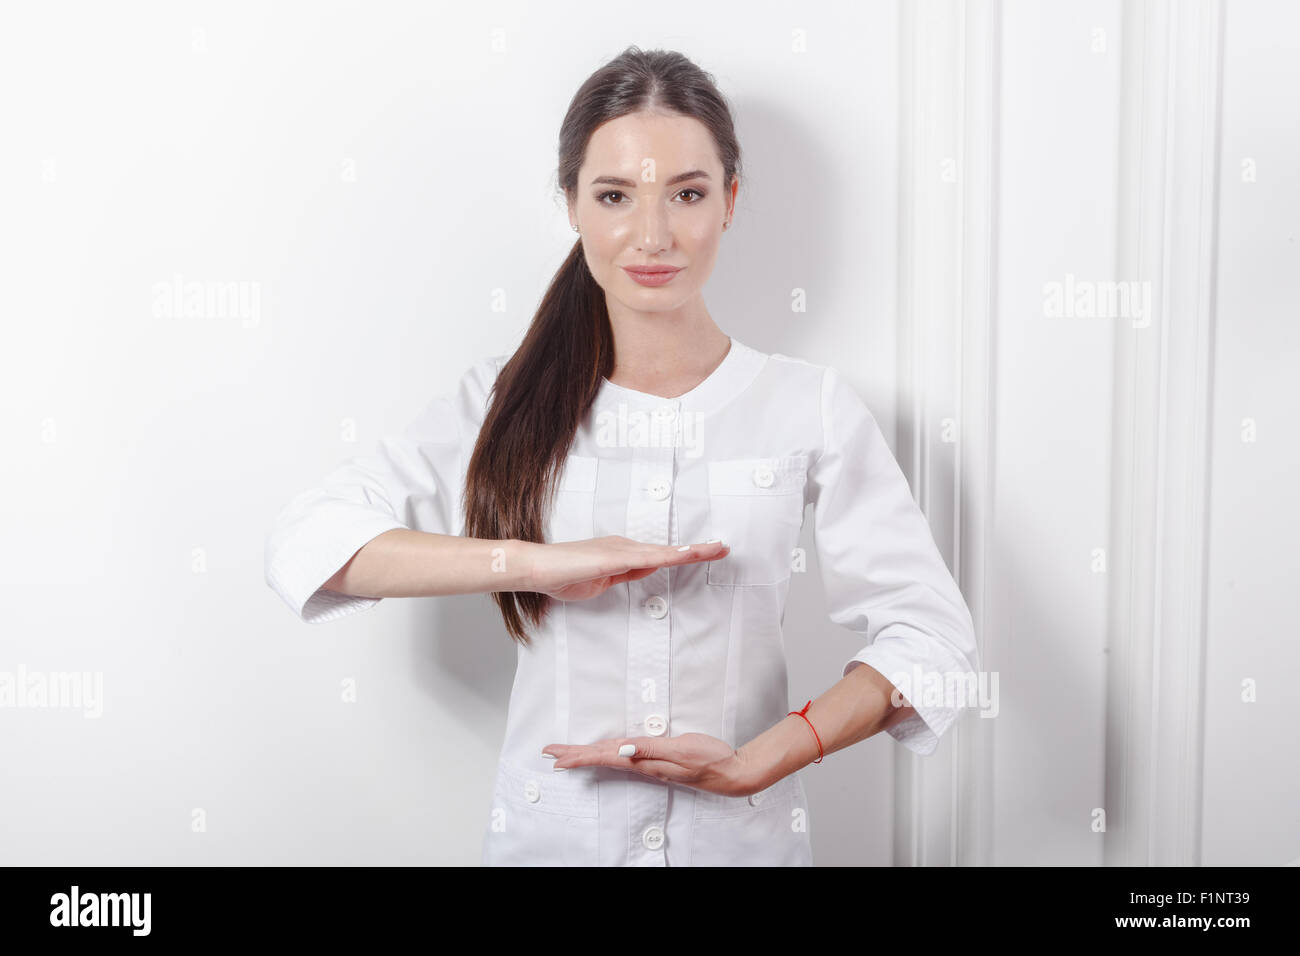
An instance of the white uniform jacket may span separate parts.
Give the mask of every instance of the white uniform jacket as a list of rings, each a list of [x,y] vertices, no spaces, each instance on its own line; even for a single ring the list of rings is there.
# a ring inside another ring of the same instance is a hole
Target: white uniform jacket
[[[751,797],[725,797],[612,768],[579,768],[557,773],[541,752],[548,742],[586,743],[615,737],[703,732],[739,747],[804,703],[789,699],[782,624],[793,569],[803,570],[798,545],[806,504],[812,504],[815,545],[830,619],[862,635],[864,647],[842,670],[868,664],[895,682],[917,673],[964,674],[979,669],[971,616],[873,415],[835,369],[749,348],[733,338],[723,363],[692,391],[670,400],[605,382],[571,449],[549,525],[549,542],[613,535],[673,546],[717,538],[732,546],[726,559],[664,569],[586,601],[556,602],[529,648],[520,647],[494,795],[484,823],[483,862],[489,865],[810,865],[806,795],[798,772]],[[339,595],[320,588],[369,539],[394,528],[463,535],[460,489],[503,355],[480,361],[399,436],[383,439],[374,454],[350,460],[286,504],[266,542],[266,582],[303,621],[324,622],[371,606],[380,599]],[[962,703],[908,694],[918,713],[887,732],[918,755],[931,753]]]

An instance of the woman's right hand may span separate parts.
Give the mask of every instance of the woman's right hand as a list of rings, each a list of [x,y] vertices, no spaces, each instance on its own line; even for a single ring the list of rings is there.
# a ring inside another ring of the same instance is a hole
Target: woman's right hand
[[[562,601],[586,600],[602,593],[614,585],[643,578],[662,567],[714,560],[728,555],[729,547],[721,542],[705,543],[686,546],[659,545],[639,542],[617,534],[599,538],[549,544],[533,543],[527,551],[529,562],[526,590],[540,592]]]

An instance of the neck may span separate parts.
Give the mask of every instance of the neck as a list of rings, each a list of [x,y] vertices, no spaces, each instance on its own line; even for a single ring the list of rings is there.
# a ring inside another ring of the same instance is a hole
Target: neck
[[[654,313],[609,311],[615,346],[615,368],[608,378],[613,384],[653,394],[674,395],[685,393],[705,379],[724,359],[730,347],[730,337],[719,328],[701,305],[697,311],[686,310]]]

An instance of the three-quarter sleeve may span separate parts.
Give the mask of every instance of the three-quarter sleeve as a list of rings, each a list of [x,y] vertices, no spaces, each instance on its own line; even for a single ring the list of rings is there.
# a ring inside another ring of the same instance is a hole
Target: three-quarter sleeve
[[[832,367],[823,371],[821,393],[822,449],[810,465],[806,490],[814,506],[814,536],[830,620],[862,635],[867,645],[843,667],[843,675],[866,663],[891,681],[910,700],[916,712],[886,732],[918,755],[930,755],[969,699],[935,690],[964,686],[961,677],[978,672],[978,655],[971,613],[938,549],[928,525],[874,417],[857,393]]]
[[[486,359],[465,373],[455,391],[434,398],[400,435],[384,436],[370,454],[349,459],[324,476],[318,483],[292,497],[275,519],[265,541],[265,577],[268,585],[304,623],[318,623],[342,617],[378,603],[380,598],[346,595],[321,587],[367,543],[386,531],[402,528],[441,534],[463,533],[462,488],[462,460],[470,453],[484,415],[487,396],[499,367],[499,359]]]

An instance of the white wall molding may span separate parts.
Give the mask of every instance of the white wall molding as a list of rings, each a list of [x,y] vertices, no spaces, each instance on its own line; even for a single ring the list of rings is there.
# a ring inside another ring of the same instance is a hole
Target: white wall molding
[[[1145,0],[1124,5],[1117,280],[1149,281],[1152,293],[1149,326],[1122,319],[1116,329],[1113,468],[1106,727],[1106,865],[1200,865],[1208,498],[1220,122],[1222,6],[1219,0]]]
[[[901,4],[900,23],[899,401],[897,456],[944,555],[971,608],[984,670],[992,669],[985,618],[986,545],[992,498],[995,310],[994,306],[997,110],[1000,0],[926,0]],[[896,747],[894,859],[895,865],[977,865],[990,863],[992,819],[992,723],[967,710],[927,759]]]

